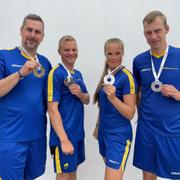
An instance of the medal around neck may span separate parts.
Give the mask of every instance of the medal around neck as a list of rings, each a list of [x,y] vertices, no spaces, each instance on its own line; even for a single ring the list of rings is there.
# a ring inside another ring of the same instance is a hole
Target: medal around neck
[[[65,85],[68,87],[70,87],[74,82],[73,78],[71,76],[67,76],[67,77],[64,81]]]
[[[151,89],[155,92],[160,92],[161,90],[162,84],[163,86],[162,82],[161,82],[158,80],[154,81],[151,83]]]
[[[113,75],[109,73],[110,74],[105,75],[103,80],[106,85],[110,85],[114,84],[115,80],[114,76]]]
[[[37,68],[36,67],[33,71],[33,74],[35,77],[40,78],[44,76],[45,74],[45,69],[41,66]]]
[[[33,75],[38,78],[40,78],[44,76],[45,74],[45,69],[41,66],[39,67],[34,69],[33,71]],[[34,61],[40,62],[39,61],[37,55],[37,53],[34,59],[26,50],[23,46],[20,46],[19,49],[29,57],[29,60]]]

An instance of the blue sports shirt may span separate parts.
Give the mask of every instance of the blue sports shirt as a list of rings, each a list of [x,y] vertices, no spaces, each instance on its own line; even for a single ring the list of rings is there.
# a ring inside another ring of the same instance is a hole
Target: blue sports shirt
[[[99,108],[100,108],[99,116],[100,120],[99,131],[103,132],[108,133],[116,134],[119,133],[127,139],[132,139],[132,129],[130,120],[123,116],[109,101],[106,94],[103,89],[102,87],[98,95]],[[115,81],[113,85],[114,86],[116,87],[116,97],[118,97],[123,103],[123,96],[126,95],[131,94],[135,94],[136,92],[136,85],[133,77],[131,73],[124,66],[124,68],[118,71],[115,75]]]
[[[151,132],[157,133],[164,136],[180,136],[180,102],[170,97],[163,96],[161,92],[154,92],[151,88],[151,84],[154,80],[153,73],[152,75],[151,60],[150,52],[149,50],[135,57],[133,64],[133,69],[134,75],[138,83],[139,87],[141,87],[141,97],[139,106],[138,111],[139,116],[138,117],[138,121],[139,125]],[[175,86],[180,92],[180,49],[170,46],[167,58],[162,72],[159,79],[163,84],[169,84]],[[153,61],[156,71],[158,71],[163,57],[153,56]]]
[[[21,142],[33,140],[46,136],[46,114],[47,106],[45,92],[46,79],[51,68],[49,61],[44,56],[37,54],[40,64],[45,68],[45,74],[42,78],[38,78],[34,77],[33,73],[30,74],[23,79],[19,81],[15,87],[7,94],[1,97],[0,98],[0,142]],[[10,50],[0,50],[0,79],[2,79],[20,70],[20,69],[28,59],[18,48]]]
[[[59,110],[62,119],[63,125],[64,128],[69,139],[73,142],[77,142],[80,140],[84,139],[84,106],[80,99],[78,98],[70,92],[69,88],[65,85],[65,82],[64,82],[68,75],[66,70],[65,69],[62,64],[58,64],[57,66],[52,69],[49,75],[48,80],[48,102],[58,102],[59,104],[58,110]],[[74,82],[80,86],[83,93],[87,93],[87,90],[83,80],[83,78],[80,72],[79,71],[74,69],[74,71],[70,73],[73,78]],[[59,145],[60,141],[55,132],[53,128],[51,126],[50,137],[50,146],[54,146]]]

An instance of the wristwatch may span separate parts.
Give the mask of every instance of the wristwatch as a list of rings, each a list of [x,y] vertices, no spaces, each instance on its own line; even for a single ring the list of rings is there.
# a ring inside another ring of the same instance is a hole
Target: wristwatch
[[[22,80],[24,77],[20,71],[19,69],[18,74],[20,79]]]

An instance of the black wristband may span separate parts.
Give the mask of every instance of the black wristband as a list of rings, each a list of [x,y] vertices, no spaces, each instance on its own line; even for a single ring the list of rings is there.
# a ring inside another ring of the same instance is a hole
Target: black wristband
[[[20,71],[19,69],[18,74],[20,79],[23,79],[24,77]]]

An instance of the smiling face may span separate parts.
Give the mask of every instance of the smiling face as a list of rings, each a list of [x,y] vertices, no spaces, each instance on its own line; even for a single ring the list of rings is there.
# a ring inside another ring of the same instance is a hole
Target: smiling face
[[[144,35],[147,41],[151,48],[152,52],[159,53],[160,53],[165,50],[167,45],[166,42],[166,34],[167,34],[169,30],[169,26],[164,24],[163,19],[159,17],[156,17],[154,21],[150,23],[144,22]]]
[[[22,46],[31,54],[36,53],[37,49],[39,45],[43,39],[44,35],[44,30],[43,23],[39,21],[35,20],[27,19],[24,25],[22,26],[20,31],[21,31],[22,42]]]
[[[119,44],[121,43],[113,42],[109,42],[111,43],[107,43],[105,47],[105,54],[106,58],[107,62],[106,60],[109,69],[114,69],[119,66],[122,62],[122,58],[124,54],[123,49],[123,45]]]
[[[73,68],[75,62],[78,56],[78,50],[77,45],[75,40],[65,40],[67,41],[63,41],[59,49],[59,53],[62,59],[62,61],[65,65],[71,69],[72,68]]]

